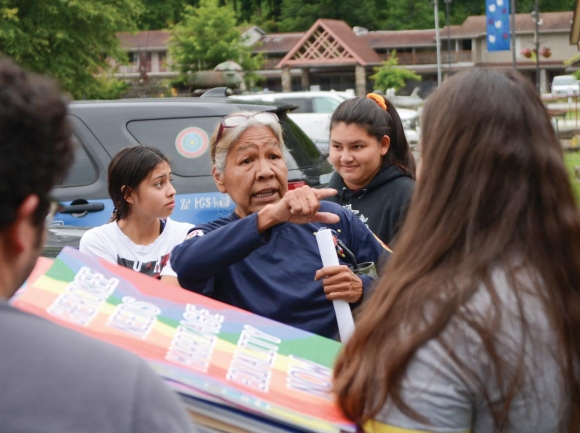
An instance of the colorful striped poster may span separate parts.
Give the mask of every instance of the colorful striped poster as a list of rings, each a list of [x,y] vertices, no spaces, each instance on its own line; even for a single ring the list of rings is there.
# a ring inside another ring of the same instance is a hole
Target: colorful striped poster
[[[67,246],[57,257],[51,267],[28,285],[13,303],[17,307],[131,351],[148,360],[162,377],[187,389],[196,397],[203,396],[209,401],[219,402],[299,428],[315,432],[355,431],[354,426],[344,419],[336,407],[330,393],[332,368],[340,343],[265,318],[164,283],[149,277],[84,254]]]

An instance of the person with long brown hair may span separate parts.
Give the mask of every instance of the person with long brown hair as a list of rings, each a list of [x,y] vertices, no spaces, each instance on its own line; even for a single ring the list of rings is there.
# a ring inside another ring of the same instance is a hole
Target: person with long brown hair
[[[423,109],[422,156],[415,193],[404,224],[398,236],[397,253],[391,258],[375,291],[358,316],[355,334],[340,354],[335,367],[335,390],[341,411],[368,431],[383,432],[431,431],[436,432],[580,432],[580,216],[564,166],[561,147],[542,102],[528,82],[517,72],[478,69],[451,76],[431,95]]]

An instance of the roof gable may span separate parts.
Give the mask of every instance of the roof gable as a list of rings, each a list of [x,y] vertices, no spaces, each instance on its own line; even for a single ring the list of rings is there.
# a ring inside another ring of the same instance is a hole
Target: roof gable
[[[380,63],[380,59],[376,52],[363,40],[356,35],[353,31],[344,21],[325,19],[319,19],[314,24],[294,46],[279,63],[276,67],[294,66],[335,65],[339,64],[348,65],[364,65],[376,63]]]

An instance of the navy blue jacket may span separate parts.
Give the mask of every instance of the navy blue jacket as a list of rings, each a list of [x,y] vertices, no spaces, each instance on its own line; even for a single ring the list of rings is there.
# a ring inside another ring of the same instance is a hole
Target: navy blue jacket
[[[182,287],[262,316],[314,333],[332,338],[339,334],[332,302],[326,299],[321,281],[314,281],[315,272],[323,267],[316,241],[315,232],[325,226],[335,231],[339,238],[354,254],[359,262],[375,262],[378,267],[382,255],[390,254],[366,226],[351,212],[333,203],[321,202],[320,212],[333,212],[341,217],[338,224],[311,223],[307,224],[281,223],[260,234],[257,228],[257,213],[241,219],[234,214],[194,228],[190,233],[191,238],[174,248],[171,257],[171,264]],[[365,297],[369,294],[374,279],[363,274],[362,278]],[[339,256],[340,264],[350,264]]]

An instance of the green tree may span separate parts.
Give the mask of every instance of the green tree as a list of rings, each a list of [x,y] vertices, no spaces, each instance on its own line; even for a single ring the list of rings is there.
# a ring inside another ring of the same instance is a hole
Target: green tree
[[[152,30],[167,29],[181,21],[183,17],[184,10],[187,5],[194,6],[199,6],[199,0],[142,0],[144,7],[144,11],[139,20],[138,25],[139,30]]]
[[[393,88],[397,91],[399,89],[405,86],[407,80],[415,80],[420,81],[421,77],[412,71],[401,67],[397,67],[398,61],[396,51],[393,51],[387,60],[383,62],[383,66],[374,68],[375,74],[369,77],[374,81],[374,87],[383,91]]]
[[[423,29],[434,29],[434,9],[432,1],[416,0],[389,0],[386,7],[387,17],[382,23],[382,28],[386,30]],[[439,0],[439,20],[440,26],[445,25],[445,15],[444,11],[445,5],[443,1]],[[451,6],[454,6],[452,2]]]
[[[196,8],[189,6],[185,8],[184,19],[172,29],[169,51],[178,70],[184,75],[191,71],[212,69],[218,64],[228,60],[232,60],[240,64],[246,71],[258,70],[261,60],[260,56],[252,56],[252,48],[243,44],[241,33],[236,27],[236,17],[232,7],[228,5],[220,6],[217,0],[201,0],[200,6]]]
[[[343,0],[339,1],[333,0],[283,0],[282,5],[280,28],[283,31],[304,31],[309,29],[318,18],[326,18],[342,20],[346,21],[350,26],[361,26],[373,30],[377,30],[381,29],[381,23],[386,17],[386,7],[387,3],[383,0]]]
[[[133,30],[132,23],[141,12],[142,5],[140,0],[102,0],[98,1],[74,0],[0,0],[0,51],[13,58],[25,67],[36,72],[49,75],[58,80],[64,90],[69,92],[76,98],[82,98],[89,88],[94,95],[104,81],[96,76],[110,69],[106,59],[107,55],[120,61],[126,59],[126,55],[120,48],[115,32],[123,30]]]

